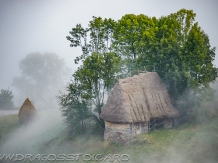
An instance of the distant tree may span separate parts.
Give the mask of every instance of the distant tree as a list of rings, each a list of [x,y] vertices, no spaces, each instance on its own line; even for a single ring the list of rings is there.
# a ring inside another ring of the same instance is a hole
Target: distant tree
[[[30,53],[32,54],[28,54],[25,58],[20,61],[19,67],[21,71],[21,77],[14,77],[12,85],[17,88],[21,97],[29,96],[31,97],[33,101],[37,101],[38,105],[40,102],[42,106],[51,106],[51,108],[54,103],[56,103],[56,97],[55,97],[58,93],[60,89],[62,89],[64,82],[68,76],[69,70],[66,66],[63,59],[60,59],[56,54],[52,53],[47,53],[43,54],[37,53]]]
[[[13,97],[14,98],[12,91],[9,90],[9,88],[7,89],[1,89],[0,96],[0,109],[6,110],[11,109],[15,108],[14,107]]]

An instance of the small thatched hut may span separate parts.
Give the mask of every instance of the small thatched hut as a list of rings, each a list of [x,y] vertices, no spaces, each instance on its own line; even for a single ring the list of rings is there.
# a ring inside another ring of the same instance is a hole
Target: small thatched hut
[[[36,114],[36,110],[35,108],[29,99],[28,97],[24,102],[19,111],[18,118],[19,116],[19,122],[23,124],[23,123],[27,123],[32,120],[35,116]]]
[[[105,128],[104,139],[107,141],[112,141],[125,142],[133,137],[134,135],[147,132],[151,130],[157,129],[162,127],[167,128],[173,127],[174,118],[179,116],[178,110],[172,105],[170,97],[167,91],[166,86],[161,80],[156,72],[149,72],[145,73],[141,73],[138,75],[124,79],[120,79],[115,85],[106,103],[102,109],[100,116],[105,122]]]

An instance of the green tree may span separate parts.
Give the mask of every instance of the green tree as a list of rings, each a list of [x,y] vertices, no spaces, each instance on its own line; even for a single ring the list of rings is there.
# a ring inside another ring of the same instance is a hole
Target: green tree
[[[156,26],[143,33],[143,38],[144,44],[143,48],[139,47],[140,51],[137,63],[140,68],[145,67],[150,71],[156,71],[166,84],[169,92],[172,96],[175,103],[179,109],[180,107],[182,112],[187,113],[193,118],[197,111],[196,109],[205,101],[212,98],[213,91],[211,89],[209,85],[210,82],[214,81],[217,76],[217,68],[214,67],[212,62],[215,58],[215,47],[210,47],[209,38],[202,29],[194,22],[196,14],[191,10],[182,9],[176,13],[166,16],[161,17],[158,21],[154,19]]]
[[[6,110],[11,109],[15,108],[14,107],[13,97],[14,98],[12,91],[8,89],[1,89],[0,98],[0,109]]]
[[[95,53],[99,53],[101,54],[107,52],[112,52],[112,48],[111,46],[113,42],[113,33],[116,23],[114,20],[110,19],[103,19],[100,17],[93,17],[93,20],[89,22],[88,27],[84,28],[80,25],[82,24],[77,24],[75,28],[74,28],[69,32],[71,36],[67,36],[66,38],[71,42],[70,46],[73,47],[81,47],[82,53],[83,54],[75,58],[75,63],[77,63],[81,60],[85,59],[88,56],[95,52]]]
[[[188,10],[182,9],[176,13],[171,15],[160,18],[156,24],[156,26],[143,34],[144,46],[141,50],[140,55],[137,61],[139,67],[146,67],[150,71],[157,71],[161,78],[166,82],[169,92],[173,96],[175,100],[188,88],[196,88],[204,84],[205,87],[208,83],[214,80],[217,74],[215,68],[212,63],[215,57],[215,48],[211,48],[207,35],[202,31],[200,29],[194,21],[195,15],[192,10]]]
[[[123,73],[125,74],[130,72],[134,70],[137,66],[136,61],[140,54],[142,46],[143,48],[145,43],[142,39],[143,34],[148,31],[155,26],[155,21],[152,21],[152,19],[157,20],[154,18],[150,18],[142,14],[138,15],[130,14],[126,14],[128,15],[123,16],[117,23],[114,30],[114,41],[113,46],[116,51],[116,53],[120,55],[122,58],[122,65]]]
[[[59,97],[58,95],[59,101],[59,105],[60,103],[62,113],[66,118],[66,122],[72,125],[73,129],[74,129],[74,133],[78,133],[77,134],[85,132],[86,128],[87,128],[87,124],[91,118],[91,112],[89,108],[90,108],[90,101],[85,98],[86,96],[87,98],[86,93],[81,85],[78,81],[74,80],[73,80],[66,86],[67,90],[65,90],[69,93],[62,93]]]
[[[187,40],[184,45],[182,49],[182,53],[180,53],[180,58],[184,66],[185,71],[190,73],[189,74],[189,86],[193,88],[197,88],[201,85],[205,86],[205,87],[209,85],[209,82],[214,81],[217,76],[217,70],[213,65],[212,61],[213,62],[215,58],[215,47],[211,48],[208,36],[201,29],[198,25],[198,23],[195,23],[191,29],[187,36]]]
[[[140,44],[142,40],[142,36],[144,32],[146,32],[150,28],[154,26],[154,25],[150,18],[142,14],[141,15],[127,14],[120,19],[115,27],[114,34],[115,41],[114,42],[114,46],[116,46],[116,49],[119,54],[128,57],[126,58],[130,58],[134,59],[137,58],[139,54],[138,47]]]
[[[214,91],[209,84],[210,82],[215,80],[217,76],[217,68],[213,66],[213,62],[215,58],[215,47],[211,48],[208,37],[205,33],[198,25],[196,22],[192,27],[187,36],[187,39],[179,55],[179,56],[184,74],[183,80],[187,80],[186,89],[187,95],[185,96],[185,100],[183,101],[184,105],[182,108],[186,114],[187,112],[191,118],[191,119],[195,119],[195,115],[197,115],[199,111],[201,104],[208,101],[213,99]]]
[[[87,57],[83,63],[82,67],[77,70],[74,75],[74,78],[78,80],[82,83],[83,83],[83,88],[88,91],[91,95],[93,103],[96,108],[97,113],[100,114],[101,112],[101,108],[103,105],[106,93],[108,94],[110,90],[115,83],[116,81],[116,77],[114,74],[119,71],[119,67],[117,66],[119,63],[119,58],[113,53],[106,53],[102,54],[94,53],[91,56]]]
[[[78,68],[78,69],[73,75],[74,80],[78,82],[80,87],[76,87],[73,89],[78,89],[83,91],[83,95],[81,95],[79,100],[85,101],[83,102],[85,103],[89,103],[90,105],[86,106],[89,108],[89,112],[91,112],[92,117],[95,121],[99,127],[104,128],[104,122],[99,116],[101,112],[101,109],[105,101],[105,98],[109,93],[111,89],[115,83],[117,79],[115,75],[119,70],[119,65],[120,59],[115,54],[111,52],[112,53],[105,53],[101,54],[97,53],[94,53],[86,58],[83,62],[83,65]],[[75,115],[68,114],[62,114],[68,119],[72,116],[76,117],[76,113]],[[68,97],[72,94],[74,90],[70,89],[68,89]],[[63,107],[65,107],[66,106],[61,103],[59,104]],[[72,100],[69,98],[68,101]],[[73,110],[73,105],[72,107],[70,106]]]
[[[77,70],[73,76],[77,80],[81,83],[83,89],[85,89],[95,111],[100,114],[105,92],[109,92],[116,80],[116,76],[121,72],[124,77],[128,75],[130,71],[132,76],[135,70],[141,70],[156,71],[165,83],[169,92],[173,98],[174,104],[181,108],[184,113],[191,112],[185,108],[197,108],[202,102],[212,98],[213,91],[208,84],[216,79],[217,75],[217,70],[212,63],[215,58],[215,47],[211,47],[208,36],[198,25],[195,21],[196,14],[191,10],[182,9],[167,16],[163,16],[158,19],[154,17],[150,18],[142,14],[140,15],[128,14],[124,16],[116,22],[111,19],[103,19],[99,17],[93,17],[89,24],[89,28],[82,28],[79,24],[70,32],[71,36],[66,37],[71,43],[70,45],[74,47],[80,46],[82,50],[83,54],[75,59],[75,63],[82,61],[83,65]],[[191,111],[193,116],[196,111],[194,109]],[[186,98],[181,98],[184,94]],[[180,102],[184,104],[179,105]]]
[[[100,128],[104,128],[104,122],[99,116],[101,112],[101,109],[105,101],[105,98],[109,93],[111,89],[115,83],[117,79],[117,75],[119,71],[120,58],[114,51],[112,46],[113,40],[113,34],[116,23],[113,19],[103,19],[100,17],[93,17],[93,20],[88,23],[88,28],[84,28],[79,24],[74,28],[70,32],[71,36],[67,36],[67,40],[71,42],[70,47],[81,47],[82,55],[77,57],[75,60],[75,63],[82,62],[82,65],[78,69],[73,75],[73,80],[78,82],[80,86],[84,93],[83,96],[80,96],[80,100],[82,100],[86,103],[89,103],[88,108],[91,113],[92,117]],[[72,116],[69,114],[64,114],[67,119]],[[68,89],[68,94],[70,95],[72,90]],[[62,103],[61,107],[65,107]]]

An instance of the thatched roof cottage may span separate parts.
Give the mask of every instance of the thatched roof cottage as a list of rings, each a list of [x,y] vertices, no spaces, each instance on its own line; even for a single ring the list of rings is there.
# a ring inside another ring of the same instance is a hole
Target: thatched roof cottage
[[[25,123],[29,123],[36,115],[36,110],[35,108],[29,99],[28,97],[24,102],[20,109],[18,114],[19,120],[19,121],[21,124]]]
[[[174,118],[179,116],[178,110],[172,105],[170,97],[167,91],[166,86],[161,80],[156,72],[149,72],[145,73],[141,73],[132,77],[129,77],[125,79],[120,79],[115,85],[106,103],[102,109],[100,116],[105,122],[105,128],[104,139],[107,141],[112,141],[125,142],[133,137],[134,135],[147,132],[151,130],[157,129],[162,127],[169,128],[173,126],[173,122]]]

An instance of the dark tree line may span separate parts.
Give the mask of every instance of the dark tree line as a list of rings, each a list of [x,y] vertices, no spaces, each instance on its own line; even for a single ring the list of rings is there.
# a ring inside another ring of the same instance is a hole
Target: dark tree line
[[[7,110],[14,109],[14,103],[13,99],[14,97],[12,91],[8,89],[1,89],[0,94],[0,110]]]

